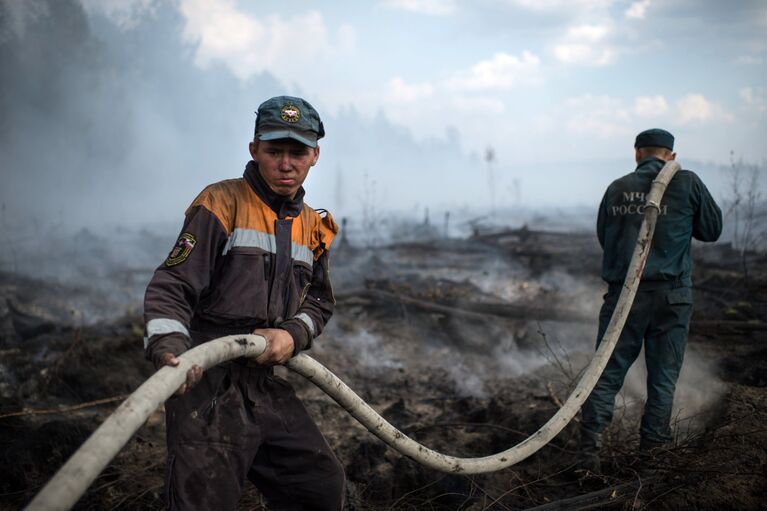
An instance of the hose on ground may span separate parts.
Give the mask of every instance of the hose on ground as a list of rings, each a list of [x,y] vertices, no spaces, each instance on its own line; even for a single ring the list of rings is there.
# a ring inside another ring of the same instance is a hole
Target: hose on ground
[[[480,458],[458,458],[437,452],[411,439],[391,425],[330,371],[318,362],[305,354],[300,354],[289,361],[286,366],[305,377],[324,391],[381,440],[401,453],[430,468],[449,473],[474,474],[491,472],[507,468],[529,457],[553,439],[573,418],[597,382],[616,344],[634,300],[649,252],[662,197],[669,183],[680,167],[675,161],[667,162],[654,181],[647,197],[644,217],[628,271],[616,306],[599,348],[571,394],[554,416],[528,438],[503,452]],[[182,354],[177,367],[163,367],[138,388],[89,438],[24,509],[31,511],[67,510],[71,508],[98,475],[156,409],[175,392],[184,381],[187,370],[194,365],[207,369],[225,361],[240,357],[257,357],[265,348],[265,339],[255,335],[235,335],[212,340]]]

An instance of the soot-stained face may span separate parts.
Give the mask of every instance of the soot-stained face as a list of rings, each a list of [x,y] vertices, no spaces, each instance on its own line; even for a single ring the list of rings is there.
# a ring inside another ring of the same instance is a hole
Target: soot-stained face
[[[258,165],[263,179],[272,190],[279,195],[292,198],[303,184],[311,167],[316,164],[319,157],[319,147],[312,148],[292,139],[278,139],[280,140],[250,142],[250,152],[253,159]]]

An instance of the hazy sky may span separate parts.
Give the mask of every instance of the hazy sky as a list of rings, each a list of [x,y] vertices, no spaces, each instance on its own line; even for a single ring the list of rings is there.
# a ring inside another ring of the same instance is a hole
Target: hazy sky
[[[408,128],[417,138],[444,137],[447,125],[456,127],[467,150],[482,150],[488,143],[498,147],[508,160],[562,159],[562,152],[578,151],[589,156],[620,156],[635,132],[649,126],[666,126],[679,136],[681,152],[697,159],[724,161],[731,149],[751,160],[767,158],[767,4],[764,0],[727,2],[716,0],[478,0],[395,0],[328,2],[306,1],[258,2],[239,0],[180,0],[176,5],[185,20],[181,36],[201,68],[221,63],[242,80],[266,70],[289,88],[303,91],[328,112],[351,104],[363,115],[373,116],[381,110],[390,119]],[[102,10],[127,27],[152,14],[152,0],[88,0],[92,10]]]
[[[632,170],[632,138],[643,128],[664,127],[675,133],[680,160],[694,168],[727,163],[731,153],[757,164],[767,159],[767,2],[696,0],[394,0],[333,2],[305,1],[260,2],[239,0],[0,0],[0,148],[3,154],[3,185],[0,196],[10,215],[86,223],[104,220],[121,222],[176,219],[203,185],[242,173],[255,110],[262,100],[280,93],[303,95],[319,109],[328,130],[320,163],[308,180],[310,204],[350,215],[371,197],[379,209],[453,208],[522,205],[530,207],[581,204],[595,207],[610,180]],[[497,155],[489,169],[482,156],[489,145]]]

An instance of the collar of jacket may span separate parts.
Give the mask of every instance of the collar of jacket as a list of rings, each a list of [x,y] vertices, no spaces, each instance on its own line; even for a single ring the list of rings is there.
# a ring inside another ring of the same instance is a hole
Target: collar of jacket
[[[301,186],[293,199],[278,195],[267,185],[260,173],[257,163],[251,160],[247,164],[243,177],[262,201],[277,214],[278,218],[282,219],[288,216],[293,217],[299,216],[303,208],[303,199],[305,192]]]
[[[653,156],[649,156],[639,161],[636,170],[638,172],[649,172],[656,173],[660,171],[665,164],[665,161]]]

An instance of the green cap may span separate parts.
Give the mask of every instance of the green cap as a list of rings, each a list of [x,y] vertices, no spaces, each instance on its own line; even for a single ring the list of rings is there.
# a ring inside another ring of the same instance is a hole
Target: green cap
[[[289,96],[276,96],[262,103],[257,110],[254,138],[263,141],[289,138],[294,139],[310,147],[317,147],[317,141],[325,135],[324,127],[317,112],[308,102],[301,98]]]
[[[656,128],[643,131],[637,135],[634,146],[637,149],[645,147],[662,147],[667,149],[673,151],[674,141],[674,136],[666,130]]]

